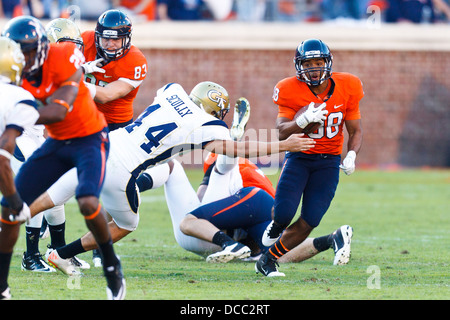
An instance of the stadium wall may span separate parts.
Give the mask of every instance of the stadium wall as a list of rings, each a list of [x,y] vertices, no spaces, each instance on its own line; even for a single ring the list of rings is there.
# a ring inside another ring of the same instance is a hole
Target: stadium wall
[[[313,37],[321,38],[329,45],[334,57],[333,70],[353,73],[361,79],[364,85],[365,96],[361,103],[364,143],[358,158],[358,165],[383,167],[392,165],[446,167],[450,166],[450,136],[449,132],[450,114],[450,25],[375,24],[368,21],[347,23],[253,23],[247,24],[235,22],[152,22],[134,25],[133,43],[143,51],[148,60],[148,75],[141,87],[135,103],[135,117],[151,102],[158,88],[167,83],[178,82],[188,91],[198,82],[208,80],[215,81],[226,87],[233,101],[243,95],[251,101],[252,112],[248,127],[257,131],[274,128],[277,111],[271,99],[274,85],[280,80],[295,74],[293,62],[294,50],[302,40]],[[82,31],[95,28],[95,24],[81,21],[79,26]],[[225,120],[230,125],[232,113]]]

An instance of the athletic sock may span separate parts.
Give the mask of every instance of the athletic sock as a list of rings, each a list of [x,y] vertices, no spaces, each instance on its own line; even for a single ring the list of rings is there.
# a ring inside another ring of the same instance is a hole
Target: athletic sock
[[[8,278],[9,271],[12,254],[13,253],[0,253],[0,292],[3,292],[8,286],[7,280]]]
[[[275,243],[267,252],[268,255],[273,257],[275,260],[278,259],[284,255],[288,252],[289,252],[289,249],[286,248],[281,241],[281,239],[278,239]]]
[[[49,224],[49,230],[51,238],[51,245],[49,245],[53,248],[58,248],[63,246],[66,244],[65,239],[65,221],[64,223],[57,225],[53,226]]]
[[[56,250],[61,258],[66,259],[71,258],[81,253],[86,252],[86,250],[82,247],[81,240],[82,239],[78,239]]]
[[[26,256],[31,256],[36,254],[39,253],[39,242],[40,228],[28,227],[26,227]]]
[[[214,234],[212,241],[214,244],[218,245],[223,249],[227,246],[235,242],[233,239],[223,232],[221,231],[219,231]]]
[[[313,245],[319,253],[320,252],[330,249],[332,246],[333,233],[328,235],[319,237],[313,239]]]
[[[102,262],[105,269],[109,266],[114,266],[118,264],[118,259],[114,251],[112,239],[110,239],[106,243],[100,244],[98,244],[99,250],[102,258]]]

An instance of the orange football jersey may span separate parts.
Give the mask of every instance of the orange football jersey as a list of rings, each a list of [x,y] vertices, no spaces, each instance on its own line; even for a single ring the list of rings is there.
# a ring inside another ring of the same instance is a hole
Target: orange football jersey
[[[329,80],[329,87],[333,90],[331,96],[327,99],[323,96],[316,96],[310,89],[306,83],[299,80],[295,77],[286,78],[280,81],[274,88],[273,102],[278,106],[278,117],[284,117],[292,120],[298,111],[303,107],[308,105],[312,102],[322,104],[325,100],[328,113],[324,125],[314,132],[307,135],[316,140],[316,145],[303,153],[341,154],[344,140],[343,128],[345,120],[355,120],[361,118],[359,107],[359,103],[364,95],[362,83],[358,77],[348,73],[339,73],[335,72],[331,78],[334,82],[334,88],[331,87],[333,83]]]
[[[144,80],[147,74],[147,60],[141,51],[136,47],[132,45],[130,49],[126,55],[118,60],[110,62],[101,68],[105,69],[105,73],[96,73],[85,75],[85,81],[100,86],[104,86],[121,78],[125,78],[135,81],[140,81]],[[133,118],[133,102],[139,90],[139,86],[123,97],[104,104],[96,102],[98,109],[104,113],[108,123],[121,123],[129,121]],[[82,35],[85,47],[84,52],[87,61],[93,61],[97,59],[97,52],[95,42],[95,31],[84,31]]]
[[[55,44],[50,44],[48,55],[42,67],[42,80],[39,86],[35,87],[24,78],[22,87],[28,91],[38,100],[45,104],[47,103],[47,99],[71,76],[77,71],[84,62],[84,56],[74,43],[70,42],[63,42]],[[89,91],[81,78],[79,84],[78,94],[73,104],[72,108],[67,114],[64,120],[59,122],[45,125],[50,137],[57,140],[64,140],[87,136],[100,131],[107,125],[104,117],[102,113],[98,111]]]
[[[260,170],[257,166],[247,159],[243,158],[239,158],[239,169],[243,182],[243,187],[257,187],[264,190],[273,197],[275,197],[275,190],[271,182]],[[211,165],[217,160],[217,154],[210,153],[206,159],[203,166],[204,172],[206,172]]]

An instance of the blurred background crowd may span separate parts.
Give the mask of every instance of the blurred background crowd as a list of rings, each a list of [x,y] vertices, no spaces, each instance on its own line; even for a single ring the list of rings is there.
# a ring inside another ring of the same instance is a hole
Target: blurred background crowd
[[[273,22],[298,22],[341,21],[349,23],[361,21],[373,14],[379,14],[381,21],[388,23],[450,23],[450,0],[0,0],[0,18],[8,19],[20,15],[27,14],[44,19],[53,19],[57,17],[73,17],[85,20],[96,20],[101,13],[112,8],[120,8],[133,18],[135,22],[172,20],[183,21],[207,20],[212,21]]]

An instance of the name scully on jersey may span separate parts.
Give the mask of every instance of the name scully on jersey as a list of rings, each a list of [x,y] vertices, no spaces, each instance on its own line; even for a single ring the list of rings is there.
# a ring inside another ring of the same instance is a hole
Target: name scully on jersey
[[[189,114],[193,114],[191,110],[187,107],[182,99],[176,95],[173,95],[165,99],[169,102],[170,105],[174,107],[174,108],[180,115],[182,117]],[[180,107],[184,105],[184,107],[182,108]]]

